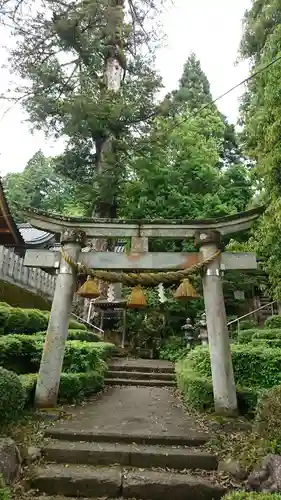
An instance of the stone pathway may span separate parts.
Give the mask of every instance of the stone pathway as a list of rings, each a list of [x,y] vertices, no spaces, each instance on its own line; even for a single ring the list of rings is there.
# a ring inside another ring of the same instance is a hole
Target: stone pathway
[[[199,429],[194,420],[186,415],[173,389],[169,387],[127,385],[123,387],[113,386],[80,407],[67,408],[71,413],[71,419],[62,420],[57,422],[47,430],[46,434],[51,440],[46,446],[44,452],[46,463],[35,471],[32,481],[32,486],[44,493],[78,497],[136,498],[140,499],[163,500],[173,498],[173,500],[212,500],[221,498],[224,492],[222,488],[186,471],[198,469],[215,470],[217,466],[217,459],[199,448],[209,437]],[[172,363],[139,360],[129,361],[119,360],[111,364],[110,370],[126,372],[126,380],[135,380],[135,373],[153,373],[153,377],[146,381],[155,380],[156,374],[173,373]]]

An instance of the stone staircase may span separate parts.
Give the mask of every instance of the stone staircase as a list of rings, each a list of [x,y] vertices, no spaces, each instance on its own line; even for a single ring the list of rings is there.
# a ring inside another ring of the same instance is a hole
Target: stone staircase
[[[217,470],[217,457],[209,453],[202,447],[210,437],[197,427],[195,420],[185,414],[172,388],[154,386],[149,383],[157,381],[166,384],[173,381],[173,367],[170,363],[139,360],[119,360],[110,365],[108,381],[122,380],[134,382],[131,386],[109,387],[105,393],[96,397],[89,403],[72,409],[72,418],[56,422],[46,430],[46,443],[43,449],[43,460],[32,472],[30,478],[30,487],[38,491],[40,500],[87,499],[94,498],[156,500],[219,500],[225,493],[225,488],[205,477]],[[147,385],[138,387],[140,380]],[[122,378],[115,377],[116,371]]]
[[[138,362],[137,367],[134,361],[125,360],[123,361],[117,360],[112,362],[109,366],[105,381],[106,385],[115,386],[130,385],[128,386],[167,387],[172,387],[176,385],[174,367],[169,363],[159,363],[152,360],[147,362],[143,359],[143,363]]]

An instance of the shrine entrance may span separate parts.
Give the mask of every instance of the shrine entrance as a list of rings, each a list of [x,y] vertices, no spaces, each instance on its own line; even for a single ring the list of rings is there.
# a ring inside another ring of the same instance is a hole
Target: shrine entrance
[[[138,221],[78,219],[48,215],[38,212],[25,212],[29,222],[36,228],[61,235],[61,252],[46,250],[27,250],[24,262],[26,266],[57,269],[56,285],[36,389],[35,402],[39,408],[50,408],[56,405],[72,303],[76,287],[77,273],[83,273],[106,282],[150,286],[161,282],[178,283],[194,272],[201,272],[203,281],[203,289],[211,363],[215,409],[218,414],[237,414],[237,402],[222,284],[220,272],[225,270],[257,268],[256,256],[252,253],[234,253],[222,252],[223,238],[249,229],[262,212],[262,207],[230,216],[209,220],[185,221]],[[194,238],[199,251],[194,253],[148,253],[148,238],[160,238],[181,239]],[[131,238],[131,253],[97,252],[81,252],[82,248],[93,238]]]

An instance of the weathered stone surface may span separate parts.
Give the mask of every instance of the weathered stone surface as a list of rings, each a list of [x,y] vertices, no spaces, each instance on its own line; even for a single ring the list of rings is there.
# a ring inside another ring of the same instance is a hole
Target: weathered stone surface
[[[30,464],[40,459],[41,457],[41,449],[38,447],[33,446],[29,446],[26,451],[25,462],[29,464]]]
[[[78,442],[54,441],[47,444],[43,451],[46,460],[59,463],[69,463],[99,465],[112,465],[117,463],[124,466],[130,466],[142,468],[150,468],[157,467],[175,469],[194,469],[215,470],[217,467],[217,457],[206,452],[193,450],[183,447],[161,446],[150,446],[131,444]]]
[[[110,497],[115,498],[120,496],[121,486],[121,469],[117,468],[95,468],[87,466],[75,465],[50,465],[45,468],[38,468],[35,472],[31,479],[31,487],[45,493],[53,495],[62,495],[76,497]]]
[[[227,458],[229,459],[222,460],[219,462],[218,467],[218,471],[227,473],[239,480],[243,480],[247,478],[247,471],[243,467],[239,461],[231,458]]]
[[[17,446],[14,441],[10,438],[0,438],[0,473],[3,477],[6,484],[9,485],[18,480],[20,475],[21,469],[21,458],[19,450]]]
[[[86,405],[71,409],[72,416],[71,420],[57,422],[46,431],[48,436],[66,440],[116,442],[134,442],[144,444],[158,444],[189,445],[194,446],[202,444],[208,440],[209,436],[201,430],[193,417],[187,415],[174,393],[174,389],[153,387],[129,387],[116,387],[110,388],[103,394],[96,396]]]
[[[138,379],[134,379],[133,376],[131,379],[125,378],[124,379],[118,378],[105,378],[105,383],[106,385],[117,386],[135,386],[156,387],[174,387],[176,386],[176,382],[172,380],[145,379],[145,380]]]
[[[189,475],[150,471],[139,472],[135,471],[133,472],[124,472],[122,496],[125,498],[132,498],[146,500],[176,500],[216,500],[222,498],[226,491],[221,487],[214,485],[207,481],[200,478]]]
[[[254,470],[250,475],[248,479],[248,483],[249,489],[257,492],[272,493],[281,493],[281,455],[268,454],[263,460]]]

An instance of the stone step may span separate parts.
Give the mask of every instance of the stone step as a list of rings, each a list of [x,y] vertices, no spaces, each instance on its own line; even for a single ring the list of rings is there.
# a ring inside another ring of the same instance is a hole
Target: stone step
[[[120,371],[126,371],[133,372],[135,371],[140,372],[144,372],[149,373],[147,372],[164,373],[174,373],[174,367],[172,363],[165,364],[161,363],[157,364],[150,361],[146,362],[142,359],[143,363],[139,363],[138,360],[134,363],[131,359],[130,362],[126,361],[117,360],[116,362],[112,361],[109,365],[109,370]]]
[[[182,470],[185,469],[194,470],[198,469],[207,470],[216,470],[218,465],[216,456],[203,451],[192,450],[184,447],[138,445],[134,444],[79,442],[54,441],[47,444],[43,451],[46,460],[52,462],[74,464],[109,465],[118,464],[125,466],[144,468],[165,468]]]
[[[117,386],[137,386],[158,387],[165,387],[167,386],[172,387],[176,386],[176,381],[172,380],[156,380],[152,379],[142,380],[140,379],[136,380],[132,379],[112,378],[105,378],[105,383],[106,385]]]
[[[128,379],[139,380],[137,379],[148,380],[152,379],[155,380],[167,380],[174,381],[175,379],[175,374],[173,373],[151,372],[143,372],[133,371],[135,372],[127,371],[109,370],[106,374],[106,378],[121,379]]]
[[[210,435],[190,430],[191,431],[187,434],[183,432],[175,435],[164,434],[160,432],[158,433],[149,433],[145,434],[142,432],[126,433],[122,430],[114,432],[98,430],[86,431],[73,430],[66,428],[61,428],[59,429],[52,426],[45,430],[45,436],[54,439],[65,441],[77,442],[78,441],[102,443],[122,443],[150,445],[177,446],[183,446],[196,447],[201,446],[209,441]]]
[[[146,500],[189,500],[219,500],[226,493],[225,489],[197,476],[168,472],[143,470],[122,470],[118,467],[107,468],[76,465],[63,465],[54,464],[36,469],[30,480],[30,486],[42,493],[61,495],[93,498],[104,497]]]

